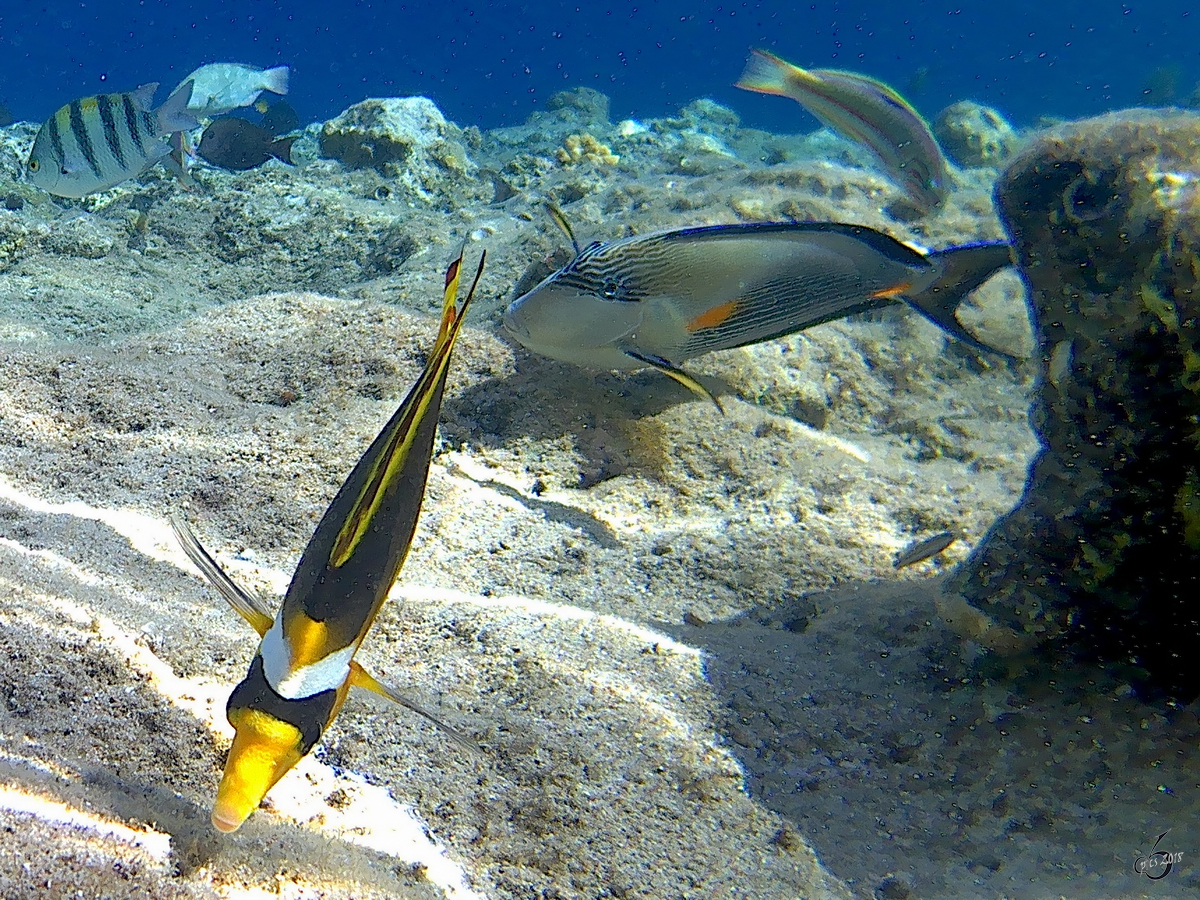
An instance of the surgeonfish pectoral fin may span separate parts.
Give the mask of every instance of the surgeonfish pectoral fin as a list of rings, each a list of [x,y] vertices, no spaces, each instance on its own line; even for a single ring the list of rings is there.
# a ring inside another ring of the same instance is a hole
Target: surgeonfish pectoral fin
[[[211,555],[205,550],[183,518],[177,514],[172,514],[168,519],[178,542],[185,553],[206,579],[223,597],[229,605],[253,627],[260,637],[266,634],[273,623],[273,618],[267,611],[261,599],[245,591],[237,585],[232,580]]]
[[[445,723],[419,705],[403,696],[371,675],[358,663],[352,660],[350,664],[350,674],[349,681],[351,685],[370,691],[412,711],[434,724],[448,736],[465,749],[477,754],[483,753],[477,744],[465,735]]]
[[[903,294],[904,300],[931,321],[960,341],[978,350],[999,355],[1011,360],[1020,359],[1001,349],[985,344],[969,333],[957,320],[955,312],[964,299],[1001,269],[1013,263],[1011,246],[1004,243],[985,243],[937,251],[928,255],[928,260],[940,269],[940,273],[934,282],[918,294]]]
[[[559,207],[551,201],[547,200],[544,205],[548,213],[556,225],[571,243],[576,256],[580,255],[581,249],[569,221]]]
[[[626,355],[649,367],[653,368],[661,372],[698,395],[712,402],[723,415],[724,411],[718,398],[694,377],[685,371],[664,359],[630,350],[625,350]]]

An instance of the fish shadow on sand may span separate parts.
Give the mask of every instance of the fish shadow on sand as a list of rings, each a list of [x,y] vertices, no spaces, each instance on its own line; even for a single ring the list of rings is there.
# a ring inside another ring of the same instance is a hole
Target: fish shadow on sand
[[[1197,765],[1190,751],[1200,727],[1194,710],[1167,721],[1160,708],[1123,693],[1119,680],[1099,669],[1083,666],[1030,670],[1015,676],[992,670],[941,621],[936,605],[943,579],[858,584],[812,593],[723,622],[655,626],[705,653],[705,673],[727,712],[722,734],[747,773],[747,791],[793,823],[835,874],[856,884],[869,897],[897,874],[918,897],[1017,895],[1034,879],[1048,891],[1069,895],[1072,878],[1122,874],[1128,866],[1107,863],[1123,836],[1187,814],[1176,799],[1156,786],[1194,781]],[[1063,754],[1072,741],[1091,747],[1095,738],[1103,752]],[[1079,845],[1065,862],[1061,849],[1068,841]]]
[[[0,623],[0,729],[11,752],[0,758],[0,781],[32,794],[47,796],[96,818],[164,832],[172,839],[168,863],[181,878],[202,869],[263,873],[263,882],[274,886],[275,872],[284,871],[322,881],[334,873],[348,882],[374,886],[389,896],[424,896],[427,890],[405,861],[271,816],[257,816],[237,838],[222,838],[211,829],[210,806],[225,755],[219,739],[198,716],[181,707],[132,662],[111,635],[111,627],[150,645],[155,656],[178,674],[198,673],[233,684],[223,669],[242,667],[232,643],[245,640],[245,629],[188,571],[135,551],[127,537],[103,522],[62,513],[43,513],[0,500],[0,591],[5,592],[7,618]],[[206,617],[214,611],[229,618],[229,632],[215,634]],[[164,632],[155,619],[166,616],[175,626]],[[223,687],[215,699],[218,716],[224,697]],[[204,693],[204,685],[198,684],[184,693]]]

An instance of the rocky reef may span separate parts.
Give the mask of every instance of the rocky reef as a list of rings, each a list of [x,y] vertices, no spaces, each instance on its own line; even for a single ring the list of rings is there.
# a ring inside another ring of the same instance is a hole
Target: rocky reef
[[[1186,113],[1133,110],[1062,126],[1036,141],[1015,160],[996,187],[999,210],[1015,242],[1020,268],[1031,289],[1041,356],[1040,387],[1030,415],[1044,448],[1033,465],[1022,503],[995,526],[957,576],[954,585],[983,616],[960,616],[960,624],[983,644],[1007,654],[1060,645],[1113,664],[1133,685],[1187,699],[1200,693],[1200,672],[1191,657],[1200,635],[1196,598],[1200,585],[1200,337],[1196,288],[1200,273],[1200,117]]]

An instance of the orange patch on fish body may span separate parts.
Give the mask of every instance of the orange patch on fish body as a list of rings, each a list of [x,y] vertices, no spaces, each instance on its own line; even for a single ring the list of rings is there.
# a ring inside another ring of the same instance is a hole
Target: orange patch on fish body
[[[731,300],[705,311],[690,321],[685,327],[689,333],[718,326],[724,322],[737,310],[738,300]]]
[[[869,299],[901,299],[912,287],[912,283],[908,282],[893,287],[884,289],[873,293],[869,295]]]

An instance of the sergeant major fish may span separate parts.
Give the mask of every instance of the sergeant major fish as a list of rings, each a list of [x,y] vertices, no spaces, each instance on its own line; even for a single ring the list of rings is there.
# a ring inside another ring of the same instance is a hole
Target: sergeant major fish
[[[820,69],[806,70],[762,50],[753,50],[736,87],[751,91],[789,97],[803,106],[824,125],[867,148],[922,212],[927,212],[941,203],[949,186],[946,162],[927,124],[908,103],[886,84],[852,72]]]
[[[131,93],[105,94],[75,100],[59,109],[38,131],[26,167],[30,182],[48,192],[61,197],[78,198],[106,189],[138,175],[168,154],[171,148],[162,138],[199,124],[186,110],[192,87],[186,80],[158,110],[150,107],[157,83],[142,85]]]
[[[601,369],[656,368],[695,391],[711,395],[678,365],[687,359],[711,351],[743,346],[780,337],[838,318],[904,300],[951,335],[975,348],[1000,353],[972,337],[953,316],[961,300],[998,270],[1011,264],[1010,247],[1003,243],[984,243],[923,254],[887,235],[863,226],[834,223],[751,223],[687,228],[631,237],[578,249],[572,261],[510,304],[502,317],[506,332],[531,351],[560,360]],[[569,229],[558,213],[560,227]]]
[[[426,367],[407,397],[352,470],[321,519],[300,560],[277,615],[272,618],[261,601],[236,585],[198,542],[183,520],[173,516],[171,524],[184,551],[225,599],[262,637],[246,678],[231,692],[226,715],[236,731],[212,813],[213,826],[224,833],[237,830],[281,777],[312,749],[339,711],[351,685],[373,691],[432,720],[468,748],[474,744],[368,674],[354,658],[400,570],[410,546],[421,507],[451,352],[484,264],[481,258],[472,288],[460,306],[456,302],[462,255],[447,272],[441,328]]]
[[[235,109],[253,105],[264,90],[281,95],[287,95],[289,84],[289,68],[284,66],[262,69],[246,65],[229,63],[214,63],[202,66],[191,73],[184,81],[192,81],[194,86],[188,109],[198,118],[214,118]]]

